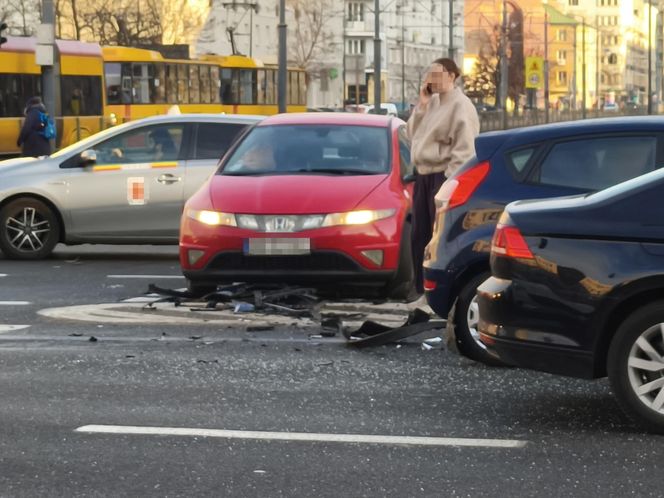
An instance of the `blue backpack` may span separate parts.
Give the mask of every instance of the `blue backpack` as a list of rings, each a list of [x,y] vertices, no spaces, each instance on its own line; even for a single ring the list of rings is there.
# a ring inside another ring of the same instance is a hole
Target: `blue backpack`
[[[39,132],[42,136],[48,140],[55,139],[56,137],[56,129],[54,121],[48,114],[42,111],[39,111],[39,117],[42,128]]]

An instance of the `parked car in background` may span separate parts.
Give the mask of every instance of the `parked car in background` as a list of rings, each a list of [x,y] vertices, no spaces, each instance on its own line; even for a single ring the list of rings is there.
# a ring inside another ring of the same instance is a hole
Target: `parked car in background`
[[[619,403],[628,415],[652,431],[664,434],[664,222],[662,196],[664,192],[664,170],[658,170],[594,194],[541,201],[521,201],[508,205],[496,229],[491,250],[492,277],[478,288],[479,332],[490,353],[509,364],[558,374],[588,378],[608,376]]]
[[[376,296],[403,299],[413,291],[413,272],[410,251],[410,226],[412,169],[404,121],[386,116],[334,113],[283,114],[268,118],[246,134],[224,159],[218,171],[186,204],[181,226],[180,262],[190,290],[199,294],[213,290],[217,285],[236,282],[305,284],[326,292],[342,292],[346,297],[356,290],[360,296]]]
[[[48,256],[59,241],[68,244],[91,243],[120,244],[177,244],[179,223],[185,200],[198,189],[215,170],[219,160],[239,134],[264,117],[193,114],[155,117],[134,121],[108,129],[58,151],[49,157],[12,159],[0,163],[0,248],[8,259],[40,259]]]
[[[354,105],[347,105],[345,109],[348,112],[352,112],[368,114],[373,114],[375,106],[372,104],[361,104],[357,106],[353,104]],[[398,112],[396,104],[391,103],[381,103],[380,110],[381,112],[378,114],[386,115],[394,117],[398,117]]]
[[[653,170],[664,164],[664,122],[658,117],[629,117],[569,122],[481,134],[476,141],[476,157],[445,182],[437,196],[438,211],[432,239],[425,253],[424,267],[425,289],[429,305],[442,317],[448,317],[448,331],[452,334],[461,353],[473,359],[491,364],[497,363],[479,339],[477,328],[478,317],[476,297],[476,287],[490,275],[489,260],[490,242],[498,219],[505,205],[519,199],[547,198],[599,190]]]

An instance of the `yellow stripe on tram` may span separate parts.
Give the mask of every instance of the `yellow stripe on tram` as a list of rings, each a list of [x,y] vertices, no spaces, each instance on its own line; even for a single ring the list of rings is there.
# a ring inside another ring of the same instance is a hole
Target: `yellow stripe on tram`
[[[177,162],[173,161],[170,161],[166,162],[159,162],[151,163],[151,168],[157,169],[160,168],[176,168],[177,166]]]

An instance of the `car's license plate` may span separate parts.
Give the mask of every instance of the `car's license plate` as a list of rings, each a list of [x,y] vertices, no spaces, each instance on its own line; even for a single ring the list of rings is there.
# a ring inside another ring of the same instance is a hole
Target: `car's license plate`
[[[306,238],[251,238],[244,240],[244,254],[257,256],[290,255],[295,255],[310,254],[311,250],[310,239]]]

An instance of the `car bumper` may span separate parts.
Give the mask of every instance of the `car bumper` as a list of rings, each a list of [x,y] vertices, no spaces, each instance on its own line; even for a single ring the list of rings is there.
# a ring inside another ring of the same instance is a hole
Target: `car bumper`
[[[425,267],[423,270],[423,275],[425,282],[425,295],[428,304],[437,315],[446,320],[452,306],[452,284],[455,280],[457,276],[454,272],[443,270],[430,269]]]
[[[398,268],[401,233],[395,217],[364,226],[332,227],[296,233],[280,234],[257,233],[232,227],[206,227],[192,220],[183,221],[180,243],[180,261],[185,277],[203,283],[225,283],[231,281],[301,283],[358,283],[374,285],[381,285],[393,278]],[[246,255],[246,240],[262,238],[309,239],[311,249],[309,254],[273,255]],[[366,251],[381,251],[382,263],[378,264],[366,256]],[[201,255],[193,264],[190,256],[190,251]]]
[[[590,379],[595,377],[594,358],[592,352],[582,349],[577,345],[569,344],[569,339],[557,335],[542,328],[523,326],[524,322],[523,316],[527,314],[520,307],[520,300],[515,299],[511,281],[492,277],[480,286],[477,294],[480,313],[478,328],[481,340],[487,347],[488,352],[510,365],[556,374]]]

